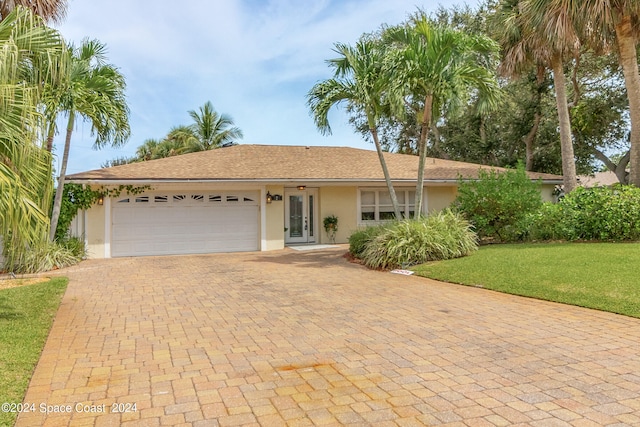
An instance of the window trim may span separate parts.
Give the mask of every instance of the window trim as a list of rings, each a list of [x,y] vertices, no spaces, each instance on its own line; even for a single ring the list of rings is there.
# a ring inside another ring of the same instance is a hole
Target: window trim
[[[359,187],[357,194],[357,221],[358,225],[372,225],[389,222],[391,220],[380,220],[380,193],[383,192],[388,193],[388,189],[385,187]],[[397,188],[394,188],[397,194],[404,191],[404,203],[401,207],[401,211],[405,216],[409,215],[412,210],[412,208],[415,209],[415,187],[401,187]],[[362,209],[362,192],[374,192],[374,220],[366,220],[362,219],[363,210]],[[425,212],[427,203],[426,204],[427,196],[426,188],[423,192],[424,201],[423,204],[423,212]],[[411,193],[413,193],[413,197],[411,197]]]

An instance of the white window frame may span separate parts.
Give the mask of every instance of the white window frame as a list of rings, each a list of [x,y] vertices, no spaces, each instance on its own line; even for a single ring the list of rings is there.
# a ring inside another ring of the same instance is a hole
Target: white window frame
[[[357,195],[357,221],[359,225],[373,225],[388,222],[392,220],[380,220],[380,194],[383,193],[389,194],[387,187],[359,187]],[[396,195],[402,192],[404,193],[404,204],[400,206],[402,214],[407,218],[411,210],[415,208],[415,187],[404,187],[400,188],[395,188]],[[374,220],[366,220],[362,219],[362,192],[374,192],[375,196],[374,213]],[[426,202],[426,192],[422,192],[424,197]],[[423,203],[423,208],[426,208],[426,203]]]

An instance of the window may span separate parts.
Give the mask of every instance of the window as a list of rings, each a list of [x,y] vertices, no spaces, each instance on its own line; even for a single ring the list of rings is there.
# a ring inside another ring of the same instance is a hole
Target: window
[[[157,203],[167,203],[168,201],[168,196],[164,195],[156,195],[154,198],[154,202]]]
[[[372,222],[387,221],[395,219],[394,210],[389,191],[385,189],[362,189],[360,191],[359,222]],[[404,216],[409,218],[413,217],[415,209],[414,201],[415,197],[415,190],[395,189],[400,209]]]

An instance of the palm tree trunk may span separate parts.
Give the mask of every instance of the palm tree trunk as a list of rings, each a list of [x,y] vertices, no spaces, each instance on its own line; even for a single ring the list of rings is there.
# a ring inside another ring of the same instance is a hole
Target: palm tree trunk
[[[574,152],[573,148],[570,119],[567,101],[563,64],[560,55],[555,55],[551,61],[556,98],[560,129],[560,136],[563,176],[564,190],[566,194],[574,190],[577,185],[577,181]]]
[[[52,213],[49,238],[52,242],[55,238],[55,236],[60,213],[67,166],[70,148],[71,136],[72,135],[75,118],[75,114],[70,111],[67,127],[63,157],[61,164],[58,184],[55,195]]]
[[[383,172],[390,196],[392,203],[395,215],[397,220],[402,220],[403,218],[399,206],[397,198],[386,163],[381,146],[376,128],[370,125],[370,130],[379,159]]]
[[[425,104],[422,118],[420,139],[418,145],[419,162],[415,198],[415,207],[414,218],[419,218],[422,213],[424,178],[426,159],[426,153],[427,151],[426,142],[429,130],[432,113],[433,97],[432,95],[427,95],[425,99]]]
[[[630,119],[631,123],[630,146],[630,168],[629,183],[640,188],[640,79],[636,47],[636,40],[633,34],[633,28],[630,16],[623,16],[620,22],[615,28],[621,66],[622,66],[629,103]]]
[[[50,124],[47,136],[46,145],[46,150],[51,153],[52,152],[54,135],[55,135],[55,128],[53,124]]]
[[[534,115],[534,122],[532,128],[524,138],[525,148],[525,171],[533,171],[534,149],[534,143],[538,130],[540,122],[542,117],[539,111],[536,111]]]

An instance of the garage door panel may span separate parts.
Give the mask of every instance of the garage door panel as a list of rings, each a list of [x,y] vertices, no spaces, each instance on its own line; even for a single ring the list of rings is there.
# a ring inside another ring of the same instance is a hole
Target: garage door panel
[[[134,198],[131,203],[114,203],[112,210],[112,256],[158,255],[242,251],[254,251],[259,249],[258,241],[259,229],[259,212],[257,204],[257,194],[250,194],[246,196],[226,195],[193,195],[181,193],[177,195],[157,195],[148,197],[149,202],[136,203]],[[162,200],[158,204],[153,201]]]

